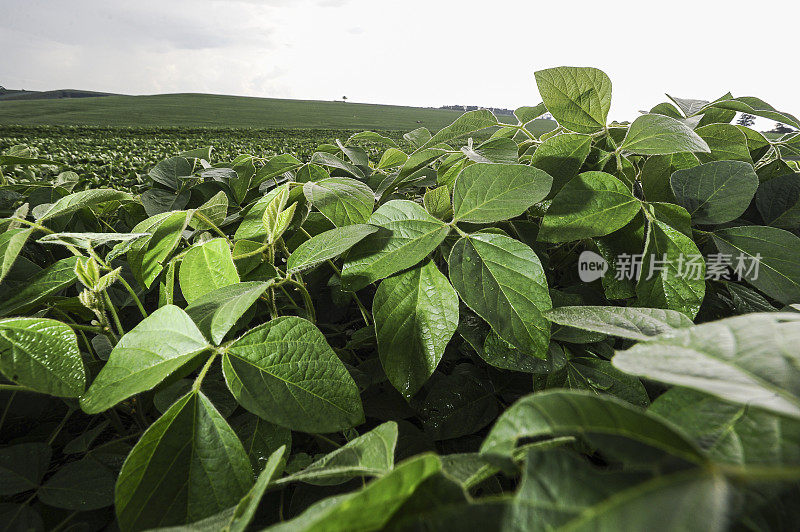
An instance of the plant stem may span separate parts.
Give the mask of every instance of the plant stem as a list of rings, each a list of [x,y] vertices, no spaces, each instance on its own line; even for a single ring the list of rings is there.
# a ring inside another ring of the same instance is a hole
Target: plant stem
[[[301,292],[308,317],[308,320],[315,324],[316,321],[316,316],[315,311],[311,297],[309,293],[304,284],[294,280],[290,278],[286,281],[294,286]]]
[[[115,306],[108,295],[104,290],[103,295],[106,304],[110,311],[116,327],[118,332],[120,336],[124,336],[125,332],[118,315]]]
[[[193,384],[192,388],[193,392],[199,390],[205,377],[217,355],[218,354],[214,353],[209,356],[209,358],[201,369]]]
[[[65,425],[76,409],[70,405],[66,414],[53,432],[47,442],[49,446],[52,445],[56,438],[59,434]]]
[[[17,392],[18,391],[30,392],[39,393],[37,391],[21,385],[11,384],[0,384],[0,391],[4,390]]]
[[[0,433],[2,432],[2,428],[4,424],[11,406],[12,406],[13,401],[16,396],[17,390],[13,390],[11,394],[7,401],[4,409],[3,410],[2,416],[0,416]]]
[[[194,212],[194,216],[198,217],[200,220],[212,228],[212,230],[228,241],[228,236],[222,231],[207,217],[199,211],[195,210]]]
[[[119,274],[118,279],[132,297],[136,305],[144,318],[148,318],[148,314],[144,308],[142,303],[133,289],[127,281]]]

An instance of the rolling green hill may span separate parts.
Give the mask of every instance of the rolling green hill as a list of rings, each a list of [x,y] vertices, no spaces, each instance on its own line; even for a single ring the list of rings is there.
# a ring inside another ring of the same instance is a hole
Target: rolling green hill
[[[169,94],[148,96],[110,96],[87,98],[17,101],[0,101],[0,125],[80,125],[103,126],[155,126],[268,128],[381,129],[409,130],[424,126],[431,130],[436,130],[452,122],[460,113],[450,110],[326,101],[294,100],[199,94]]]

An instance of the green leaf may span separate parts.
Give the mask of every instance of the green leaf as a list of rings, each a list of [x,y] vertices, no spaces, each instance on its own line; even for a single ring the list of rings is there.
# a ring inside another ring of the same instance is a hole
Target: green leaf
[[[620,492],[589,509],[558,530],[566,532],[609,530],[701,530],[711,532],[722,532],[727,529],[725,525],[729,514],[729,501],[733,494],[724,477],[706,469],[696,469],[658,477]]]
[[[5,278],[13,265],[22,249],[33,231],[33,229],[19,228],[7,230],[0,235],[0,283]]]
[[[277,188],[274,195],[266,206],[262,218],[262,222],[265,229],[268,243],[275,243],[284,233],[292,220],[297,205],[295,202],[287,208],[287,204],[289,199],[289,183]]]
[[[294,170],[304,164],[291,154],[281,154],[269,159],[258,171],[252,180],[251,188],[257,187],[269,179],[274,178],[292,170]]]
[[[385,372],[392,385],[406,397],[414,395],[428,379],[437,366],[449,341],[457,327],[459,314],[458,296],[446,278],[431,260],[424,264],[387,278],[380,285],[375,295],[372,307],[378,345],[378,353]]]
[[[759,185],[759,180],[751,164],[738,161],[716,161],[682,170],[678,170],[672,174],[670,181],[677,203],[686,208],[692,217],[692,222],[700,224],[718,224],[731,221],[742,215],[750,204]]]
[[[264,282],[246,282],[234,284],[215,289],[196,299],[186,308],[186,312],[204,335],[218,345],[238,320],[259,298],[274,281]]]
[[[49,445],[43,442],[31,442],[12,445],[0,449],[0,496],[6,497],[38,488],[42,479],[47,471],[51,460],[52,451]]]
[[[651,156],[647,158],[641,169],[640,180],[645,199],[649,202],[675,202],[675,198],[671,187],[670,178],[675,171],[690,168],[698,165],[699,161],[696,155],[689,153],[678,153],[674,154]]]
[[[646,389],[638,378],[624,373],[615,368],[608,360],[590,357],[578,356],[569,359],[565,367],[561,370],[549,374],[545,380],[547,388],[560,388],[576,390],[585,390],[600,394],[610,395],[640,407],[647,407],[650,403]]]
[[[15,317],[0,320],[0,372],[11,381],[40,392],[60,397],[76,397],[84,393],[86,376],[75,333],[69,326],[56,320],[41,318]]]
[[[633,196],[629,188],[617,178],[604,172],[591,171],[580,174],[567,183],[554,198],[542,221],[538,239],[548,242],[566,242],[607,235],[623,227],[633,219],[641,208],[641,202]]]
[[[344,253],[368,236],[378,231],[377,227],[365,224],[355,224],[337,227],[314,236],[297,247],[287,261],[286,267],[288,273],[296,273],[314,268],[330,259],[333,259]]]
[[[649,410],[663,417],[689,434],[715,461],[740,464],[800,465],[800,421],[778,415],[745,405],[727,402],[710,395],[689,389],[676,387],[669,390],[653,402]]]
[[[563,349],[556,344],[551,342],[544,360],[526,355],[524,351],[519,350],[498,336],[493,330],[489,331],[482,343],[477,345],[470,343],[476,350],[481,358],[489,364],[497,368],[536,374],[547,374],[563,368],[566,362],[566,358]]]
[[[95,414],[104,411],[125,399],[141,392],[148,391],[209,347],[203,335],[188,315],[178,307],[171,305],[166,305],[157,310],[122,337],[112,351],[107,362],[80,401],[84,413]]]
[[[741,260],[745,267],[739,268],[739,272],[746,281],[769,296],[785,304],[800,303],[800,238],[789,232],[781,229],[761,226],[743,226],[714,231],[713,238],[719,252],[733,257],[735,271]]]
[[[415,265],[420,262],[440,244],[450,231],[450,226],[427,213],[419,204],[406,200],[393,200],[381,206],[369,219],[368,223],[380,229],[355,246],[351,251],[342,269],[342,283],[345,288],[351,290],[358,290],[373,282]]]
[[[237,504],[253,485],[253,475],[248,458],[237,436],[207,398],[201,392],[193,391],[179,400],[160,418],[148,428],[126,459],[116,483],[115,505],[119,526],[123,532],[190,523],[208,517]]]
[[[546,318],[557,324],[638,341],[645,341],[660,334],[692,326],[693,322],[682,313],[677,311],[653,308],[618,307],[604,306],[571,306],[551,309],[544,314]]]
[[[552,179],[546,172],[526,165],[476,163],[465,168],[456,179],[453,190],[453,201],[454,221],[481,223],[489,223],[506,220],[518,216],[534,204],[544,199],[550,190]]]
[[[78,258],[73,256],[55,262],[46,268],[33,275],[27,283],[21,289],[17,290],[0,304],[0,316],[5,316],[36,305],[50,296],[76,282],[75,267]]]
[[[614,365],[623,371],[650,379],[695,389],[735,403],[745,404],[800,419],[800,357],[794,347],[800,337],[800,313],[763,313],[729,318],[672,332],[618,353],[613,359]]]
[[[135,233],[152,233],[149,238],[138,240],[131,245],[127,256],[132,271],[137,280],[146,288],[150,287],[163,269],[167,259],[176,248],[181,240],[182,234],[188,224],[190,213],[186,211],[177,211],[157,215],[149,218],[138,224],[131,231]]]
[[[587,67],[556,67],[535,72],[535,78],[540,94],[547,109],[561,126],[579,133],[591,133],[601,130],[606,126],[607,118],[611,103],[612,85],[607,75],[599,69]]]
[[[561,435],[606,434],[624,436],[690,461],[701,462],[705,460],[701,452],[689,438],[658,417],[618,399],[606,396],[600,396],[592,392],[554,390],[536,393],[524,397],[516,402],[501,415],[484,441],[481,450],[481,454],[496,454],[510,456],[519,439]]]
[[[472,133],[497,125],[497,120],[490,110],[484,109],[469,111],[464,113],[460,116],[451,124],[441,129],[417,149],[417,151],[456,139],[460,138]]]
[[[280,317],[251,330],[227,347],[223,359],[224,374],[229,387],[239,403],[250,411],[268,421],[299,431],[321,433],[343,430],[363,422],[363,412],[357,386],[320,331],[312,323],[297,317]]]
[[[705,161],[712,160],[720,161],[725,160],[740,161],[752,164],[753,161],[748,148],[747,138],[742,130],[738,127],[731,124],[715,123],[696,128],[695,131],[708,145],[711,151],[710,155],[701,154],[700,158]]]
[[[312,531],[341,532],[380,530],[424,481],[441,470],[441,464],[437,455],[423,454],[407,460],[390,473],[369,483],[366,487],[358,491],[321,500],[310,507],[298,517],[267,529],[271,532],[308,532]]]
[[[800,129],[800,120],[788,113],[780,112],[770,105],[759,98],[747,97],[729,98],[724,98],[708,104],[708,108],[725,109],[745,113],[773,120]]]
[[[573,453],[556,449],[544,451],[533,449],[527,455],[521,483],[505,518],[509,530],[530,532],[552,530],[556,529],[622,490],[638,483],[647,478],[642,473],[604,470],[591,465],[589,461]]]
[[[268,236],[264,223],[264,217],[266,209],[281,189],[275,188],[250,206],[246,211],[242,220],[234,235],[235,241],[246,239],[261,242]],[[289,193],[287,204],[305,202],[302,187],[291,187]],[[295,212],[294,221],[300,218],[300,213],[305,211],[305,209]]]
[[[440,186],[426,192],[423,197],[423,203],[425,210],[435,217],[443,221],[450,220],[453,215],[450,194],[448,186]]]
[[[262,499],[267,489],[271,484],[275,476],[280,474],[279,470],[285,461],[287,450],[284,445],[271,454],[268,459],[264,468],[259,475],[255,483],[249,492],[243,496],[239,503],[235,508],[231,519],[226,530],[233,532],[244,532],[254,517]]]
[[[636,287],[637,305],[642,307],[661,308],[679,311],[692,318],[696,315],[705,296],[705,282],[706,264],[695,243],[681,232],[657,220],[651,220],[648,231],[639,279]]]
[[[111,189],[92,189],[75,193],[61,198],[54,203],[42,213],[37,212],[37,221],[42,222],[60,216],[72,213],[78,210],[111,201],[133,201],[133,197],[127,193]]]
[[[227,215],[228,207],[228,196],[222,191],[220,191],[202,205],[196,209],[195,213],[190,222],[190,226],[199,230],[210,230],[213,228],[207,222],[202,220],[201,216],[209,221],[218,227],[223,223]]]
[[[486,141],[473,148],[472,142],[461,148],[461,152],[466,156],[468,160],[479,163],[516,164],[519,162],[518,157],[518,147],[517,143],[509,138],[501,137],[495,137]]]
[[[357,166],[351,164],[330,153],[320,152],[316,152],[312,155],[311,162],[320,165],[339,169],[357,178],[364,178],[364,172]]]
[[[340,227],[352,224],[363,224],[369,219],[372,212],[375,200],[373,191],[365,184],[354,179],[342,177],[331,177],[315,182],[304,183],[303,193],[310,203],[336,226]]]
[[[640,116],[630,125],[627,134],[620,147],[621,150],[640,155],[660,155],[687,152],[701,152],[710,153],[710,148],[703,139],[682,122],[666,116],[655,114],[646,114]]]
[[[397,147],[396,142],[390,138],[373,131],[361,131],[350,136],[345,144],[351,144],[357,141],[364,141],[370,143],[374,143],[392,147]]]
[[[464,303],[480,316],[505,340],[525,353],[545,359],[550,336],[550,325],[542,313],[552,307],[546,278],[538,257],[529,247],[516,240],[500,234],[478,233],[460,239],[453,247],[448,261],[450,280]]]
[[[118,242],[131,243],[140,239],[150,236],[150,233],[94,233],[90,232],[80,233],[61,232],[48,234],[38,239],[37,242],[45,244],[52,244],[66,246],[72,246],[83,249],[92,249],[98,246]]]
[[[387,168],[391,168],[403,165],[408,160],[408,156],[401,150],[394,148],[388,148],[382,155],[377,167],[378,169],[383,170]]]
[[[219,288],[239,283],[239,276],[234,263],[228,241],[222,238],[217,238],[190,248],[182,260],[179,272],[179,280],[182,294],[188,303],[192,303],[203,296]]]
[[[564,185],[576,176],[589,154],[591,146],[591,136],[571,133],[565,133],[548,138],[537,147],[532,156],[530,162],[531,166],[542,170],[552,177],[553,183],[548,197],[552,197],[561,190]]]
[[[755,204],[764,221],[768,225],[784,229],[791,230],[800,227],[800,174],[792,173],[787,175],[775,177],[760,184],[756,193]]]
[[[264,470],[267,466],[268,458],[281,447],[286,447],[286,452],[283,457],[284,464],[280,464],[278,474],[282,472],[292,444],[292,435],[289,429],[267,422],[252,414],[246,413],[232,420],[232,426],[240,439],[249,458],[254,471],[259,472]]]
[[[148,175],[154,181],[174,190],[181,188],[185,178],[193,173],[193,163],[184,157],[171,157],[160,162],[153,168],[150,171]]]
[[[397,423],[391,421],[381,425],[366,433],[352,440],[345,445],[326,455],[299,472],[280,479],[276,484],[281,485],[291,482],[301,481],[319,486],[340,484],[354,477],[380,477],[390,472],[394,466],[394,457],[398,434]]]
[[[47,505],[68,510],[83,511],[88,511],[111,506],[114,502],[115,474],[107,467],[93,458],[85,458],[79,461],[69,463],[61,468],[39,489],[38,494],[40,501]]]

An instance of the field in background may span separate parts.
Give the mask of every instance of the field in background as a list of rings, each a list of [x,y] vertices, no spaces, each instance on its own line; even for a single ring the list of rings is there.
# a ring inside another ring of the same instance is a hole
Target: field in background
[[[109,96],[93,98],[71,98],[46,100],[0,101],[0,125],[86,125],[112,127],[194,127],[356,129],[411,130],[423,125],[434,132],[450,123],[461,113],[451,110],[323,101],[309,101],[198,94],[170,94],[150,96]]]

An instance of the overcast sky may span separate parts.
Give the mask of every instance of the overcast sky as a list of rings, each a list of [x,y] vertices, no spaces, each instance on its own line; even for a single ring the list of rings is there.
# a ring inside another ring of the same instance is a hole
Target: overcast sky
[[[800,114],[797,69],[789,52],[794,33],[790,24],[800,16],[800,2],[761,0],[756,5],[725,1],[503,0],[400,0],[126,0],[0,0],[0,86],[38,90],[74,88],[133,94],[200,92],[286,98],[331,100],[346,95],[350,101],[425,106],[464,104],[513,108],[540,102],[532,72],[557,65],[595,66],[604,70],[613,82],[612,118],[625,119],[664,100],[664,91],[679,97],[713,99],[730,90],[736,96],[757,95],[779,109]],[[769,13],[774,23],[763,23],[756,14]]]

